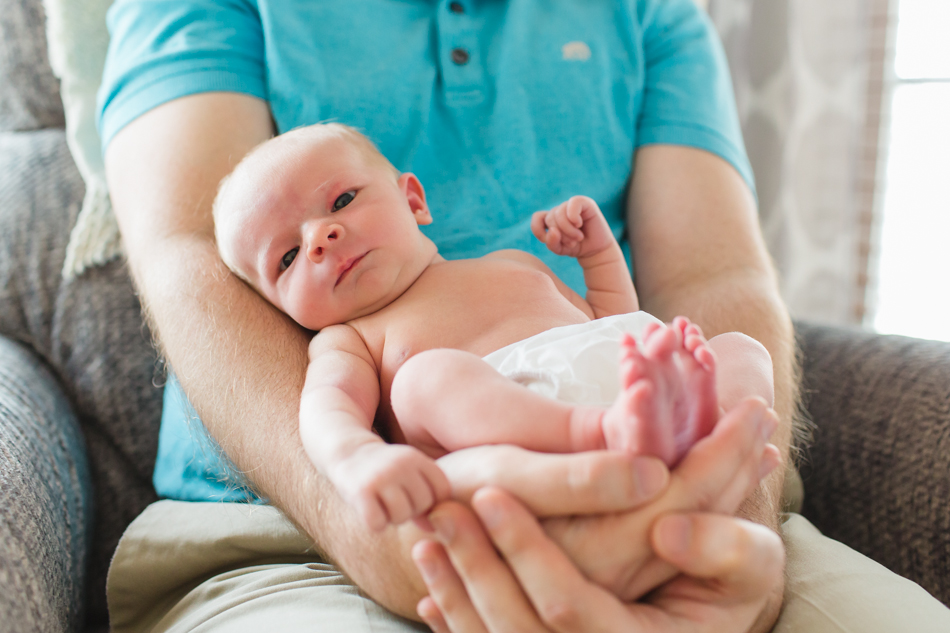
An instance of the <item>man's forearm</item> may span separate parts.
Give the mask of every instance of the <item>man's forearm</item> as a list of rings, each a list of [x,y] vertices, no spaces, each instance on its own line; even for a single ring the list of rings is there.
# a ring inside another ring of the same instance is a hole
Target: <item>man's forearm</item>
[[[299,403],[306,363],[307,334],[269,306],[222,267],[213,248],[194,242],[176,245],[162,244],[173,264],[162,269],[147,266],[136,278],[151,320],[157,330],[164,351],[204,423],[237,467],[267,499],[280,508],[315,540],[317,546],[336,561],[366,592],[393,610],[411,615],[423,589],[406,554],[409,545],[401,542],[404,537],[394,529],[380,535],[368,533],[362,523],[340,499],[328,481],[318,473],[303,450],[298,430]]]
[[[798,382],[793,332],[789,316],[780,296],[776,276],[759,227],[754,198],[746,183],[728,162],[705,151],[686,147],[656,145],[644,147],[637,152],[633,182],[629,194],[629,222],[637,288],[643,309],[665,320],[683,314],[701,326],[708,337],[728,331],[741,331],[762,343],[772,356],[775,386],[775,407],[781,423],[771,440],[788,460],[793,415],[797,412]],[[776,529],[784,472],[775,472],[746,506],[745,515]]]
[[[308,335],[226,270],[215,249],[210,209],[218,183],[250,149],[270,135],[270,122],[265,103],[234,94],[209,94],[171,102],[134,121],[111,142],[107,159],[110,186],[133,277],[162,349],[206,426],[235,464],[257,488],[314,538],[320,548],[332,556],[363,589],[397,612],[410,614],[423,589],[408,555],[410,532],[390,531],[383,535],[370,535],[311,464],[303,450],[298,431],[299,400],[306,370]]]

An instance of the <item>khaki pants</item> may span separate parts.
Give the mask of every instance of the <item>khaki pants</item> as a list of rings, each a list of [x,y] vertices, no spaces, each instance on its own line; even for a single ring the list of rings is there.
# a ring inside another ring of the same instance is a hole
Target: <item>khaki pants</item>
[[[275,507],[239,504],[162,501],[152,505],[132,523],[119,544],[108,577],[108,596],[112,631],[119,633],[138,631],[205,631],[249,632],[270,631],[399,632],[427,631],[424,626],[399,618],[370,600],[346,576],[312,552],[308,540]],[[792,513],[782,527],[788,555],[785,607],[774,632],[819,633],[829,632],[880,633],[888,632],[945,633],[950,630],[950,611],[916,584],[896,575],[866,557],[822,535],[804,518]]]

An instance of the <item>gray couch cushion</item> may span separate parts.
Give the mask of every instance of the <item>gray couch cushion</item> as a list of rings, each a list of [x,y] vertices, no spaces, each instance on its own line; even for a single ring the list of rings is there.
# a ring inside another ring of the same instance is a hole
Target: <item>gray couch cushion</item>
[[[22,346],[0,337],[0,446],[2,482],[0,491],[0,631],[78,631],[85,608],[84,590],[89,544],[92,534],[92,491],[82,435],[69,403],[52,376],[35,355]]]
[[[151,482],[161,410],[161,371],[124,263],[119,260],[64,283],[61,273],[68,235],[84,193],[83,183],[68,152],[62,129],[0,134],[0,333],[32,348],[53,371],[73,405],[86,439],[95,498],[96,525],[89,558],[88,615],[94,623],[106,621],[105,580],[110,558],[125,527],[156,497]]]
[[[803,513],[825,534],[847,544],[920,585],[950,607],[950,400],[950,344],[797,323],[804,356],[805,395],[810,413],[817,424],[814,440],[801,469],[805,490]]]
[[[62,127],[64,123],[63,107],[59,95],[59,83],[53,74],[48,60],[44,13],[41,0],[0,0],[0,131],[32,130],[50,127]]]

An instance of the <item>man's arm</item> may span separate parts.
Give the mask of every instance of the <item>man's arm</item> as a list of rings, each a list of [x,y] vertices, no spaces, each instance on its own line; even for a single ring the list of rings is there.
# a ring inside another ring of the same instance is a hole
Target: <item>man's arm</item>
[[[728,331],[740,331],[763,343],[773,358],[775,382],[775,407],[781,422],[772,439],[787,463],[798,394],[797,369],[791,321],[780,296],[776,276],[759,227],[754,199],[742,178],[725,160],[701,150],[679,146],[649,145],[636,151],[634,175],[628,199],[628,219],[637,287],[643,309],[666,321],[683,314],[701,326],[708,337]],[[777,530],[779,507],[784,475],[778,468],[743,506],[740,514]],[[781,586],[770,606],[773,612],[762,619],[774,621],[781,603]]]
[[[171,101],[138,118],[117,134],[106,152],[107,176],[133,279],[163,351],[207,427],[237,467],[250,478],[258,489],[292,518],[371,595],[398,612],[409,614],[425,590],[408,557],[411,531],[400,529],[372,535],[351,508],[347,507],[306,456],[298,432],[299,403],[306,370],[309,334],[277,311],[228,271],[219,258],[214,242],[211,207],[219,183],[251,148],[271,137],[273,129],[267,104],[253,97],[231,93],[207,93]]]

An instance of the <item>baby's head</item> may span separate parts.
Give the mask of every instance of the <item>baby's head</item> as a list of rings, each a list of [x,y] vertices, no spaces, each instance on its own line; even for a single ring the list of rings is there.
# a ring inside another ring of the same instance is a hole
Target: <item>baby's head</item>
[[[399,297],[419,276],[438,254],[435,245],[418,228],[431,222],[423,188],[414,174],[400,174],[368,139],[354,129],[338,124],[319,124],[287,132],[255,148],[222,183],[214,204],[215,233],[221,257],[231,270],[304,327],[316,330],[375,312]]]

